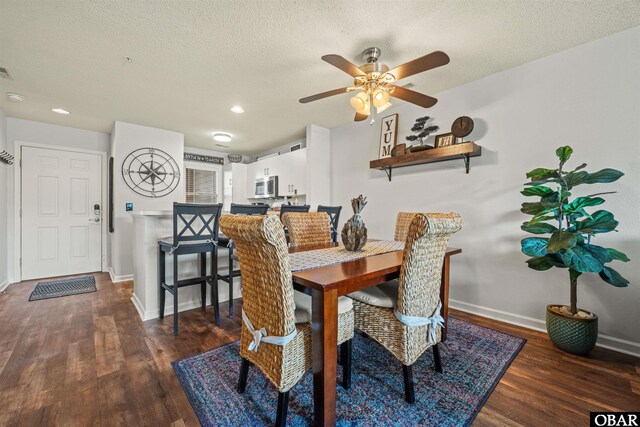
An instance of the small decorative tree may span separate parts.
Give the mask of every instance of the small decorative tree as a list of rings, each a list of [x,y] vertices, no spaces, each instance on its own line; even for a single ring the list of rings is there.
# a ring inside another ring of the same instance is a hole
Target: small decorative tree
[[[555,267],[568,269],[570,281],[570,313],[575,316],[578,311],[577,304],[577,278],[584,273],[598,273],[602,280],[616,287],[626,287],[630,282],[606,264],[614,260],[626,262],[630,260],[624,253],[612,248],[606,248],[592,244],[592,240],[596,235],[615,231],[618,224],[613,214],[605,210],[599,210],[590,214],[584,209],[603,204],[605,200],[599,196],[616,192],[603,192],[575,198],[570,202],[571,192],[577,185],[614,182],[624,175],[621,171],[608,168],[592,173],[581,170],[588,166],[584,163],[568,173],[562,169],[574,150],[568,146],[563,146],[556,150],[560,166],[556,169],[536,168],[525,175],[530,179],[521,193],[525,196],[540,197],[540,201],[523,203],[520,211],[534,217],[530,220],[523,223],[520,229],[536,235],[550,234],[550,237],[528,237],[521,241],[522,253],[533,258],[526,261],[530,269],[542,271]]]
[[[419,141],[420,145],[424,145],[424,139],[428,137],[432,133],[440,129],[438,126],[433,125],[425,127],[430,118],[429,116],[425,116],[417,119],[411,130],[414,134],[406,137],[406,140],[412,142]]]

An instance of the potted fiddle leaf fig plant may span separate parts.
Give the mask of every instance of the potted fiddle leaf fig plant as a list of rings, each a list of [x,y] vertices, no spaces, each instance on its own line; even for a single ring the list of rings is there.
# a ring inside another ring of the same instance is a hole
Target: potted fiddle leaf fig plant
[[[552,342],[559,348],[572,354],[587,354],[594,348],[598,334],[598,317],[589,311],[578,308],[577,301],[578,278],[584,273],[597,273],[604,282],[616,287],[625,287],[630,283],[608,264],[615,260],[626,262],[630,259],[623,253],[615,249],[596,245],[594,241],[602,235],[616,230],[618,223],[613,214],[605,210],[600,210],[590,213],[586,210],[602,204],[606,201],[601,196],[615,192],[602,192],[580,197],[571,197],[578,185],[614,182],[624,175],[621,171],[608,168],[592,173],[582,170],[588,165],[582,164],[569,172],[563,169],[573,152],[572,147],[564,146],[555,150],[560,162],[557,169],[536,168],[525,175],[530,179],[521,193],[528,197],[538,197],[539,201],[522,203],[521,212],[533,216],[530,220],[523,223],[521,229],[537,236],[524,238],[521,242],[521,251],[531,258],[527,260],[528,267],[541,272],[555,267],[569,270],[570,306],[548,304],[546,314],[547,331]]]

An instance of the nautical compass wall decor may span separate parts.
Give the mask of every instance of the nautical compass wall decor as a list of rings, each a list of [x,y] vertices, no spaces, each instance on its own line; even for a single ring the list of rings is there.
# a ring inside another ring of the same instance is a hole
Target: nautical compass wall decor
[[[140,148],[130,153],[125,159],[122,165],[122,175],[124,180],[131,190],[143,196],[154,198],[166,196],[172,192],[178,185],[180,181],[180,169],[176,161],[168,154],[161,150],[153,148]]]

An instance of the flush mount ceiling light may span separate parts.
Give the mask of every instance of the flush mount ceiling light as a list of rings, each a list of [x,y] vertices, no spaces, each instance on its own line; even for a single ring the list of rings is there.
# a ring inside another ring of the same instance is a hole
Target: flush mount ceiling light
[[[237,114],[240,114],[245,112],[244,108],[238,105],[236,105],[230,108],[231,111]]]
[[[15,102],[22,102],[25,98],[25,97],[19,94],[15,93],[6,93],[7,96],[10,101]]]
[[[231,142],[232,138],[232,135],[228,133],[220,132],[216,132],[214,133],[213,134],[213,139],[219,142]]]
[[[70,112],[66,110],[59,108],[54,108],[50,111],[52,111],[56,113],[66,115],[70,114]]]
[[[367,63],[359,67],[341,56],[333,54],[323,56],[322,60],[338,68],[353,77],[353,85],[325,92],[300,99],[302,104],[332,96],[355,91],[362,91],[351,98],[351,104],[356,111],[355,121],[363,121],[373,112],[371,106],[375,107],[375,111],[380,112],[390,106],[390,97],[397,98],[428,109],[437,103],[437,99],[396,85],[396,81],[449,63],[449,58],[444,52],[436,51],[391,69],[385,64],[378,62],[381,52],[379,48],[373,47],[365,50],[362,54]]]

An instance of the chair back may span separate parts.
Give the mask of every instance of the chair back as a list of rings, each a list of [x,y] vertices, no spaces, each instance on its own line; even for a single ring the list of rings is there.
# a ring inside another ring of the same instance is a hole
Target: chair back
[[[327,206],[319,205],[316,212],[325,212],[329,215],[331,223],[332,230],[331,234],[333,243],[337,243],[337,232],[339,224],[339,220],[342,206]]]
[[[220,222],[223,233],[234,241],[237,250],[242,277],[243,297],[243,309],[256,329],[264,327],[269,335],[284,336],[292,332],[295,327],[293,289],[288,249],[282,225],[277,216],[230,215],[223,216]],[[261,351],[281,351],[282,347],[276,346],[264,345],[259,347]],[[252,339],[250,335],[246,336],[246,328],[243,324],[243,341]],[[247,349],[244,343],[241,347],[241,353]]]
[[[405,244],[403,262],[400,273],[397,308],[400,313],[410,316],[431,317],[439,304],[441,279],[444,259],[450,236],[462,228],[462,217],[456,213],[415,213],[409,227]]]
[[[220,215],[222,211],[222,204],[191,204],[174,202],[173,207],[173,243],[206,240],[216,242],[218,239]]]
[[[248,204],[239,204],[231,203],[230,214],[257,215],[266,215],[268,211],[269,206],[265,204],[254,205]]]
[[[410,224],[417,213],[413,212],[398,212],[397,216],[395,229],[394,240],[397,241],[405,242],[408,234]]]
[[[280,210],[280,218],[282,222],[282,217],[284,213],[289,212],[309,212],[310,208],[310,205],[294,205],[282,204]]]
[[[282,217],[283,224],[287,228],[291,247],[312,246],[317,245],[328,244],[332,242],[332,238],[331,234],[332,230],[329,214],[325,212],[286,212]]]

